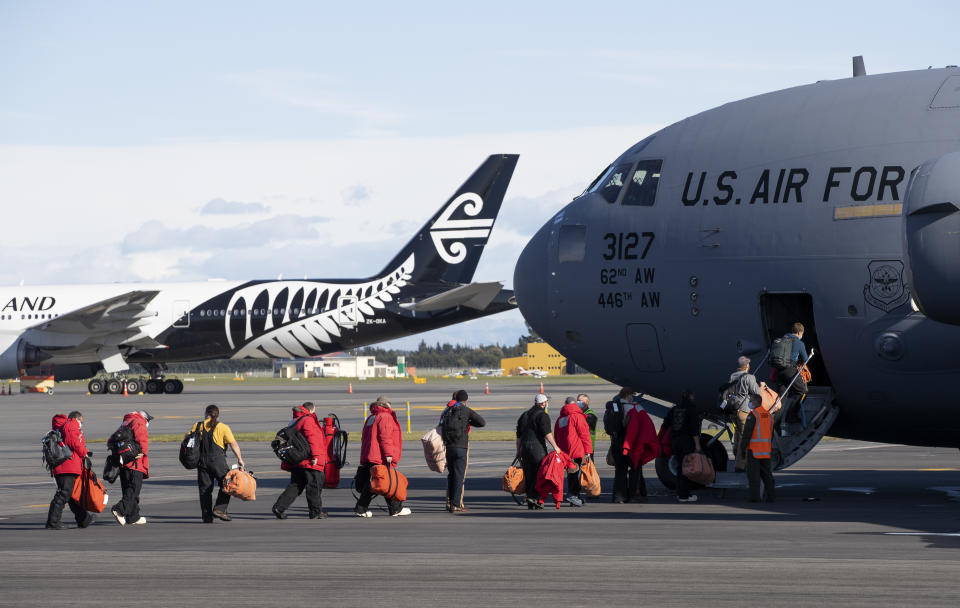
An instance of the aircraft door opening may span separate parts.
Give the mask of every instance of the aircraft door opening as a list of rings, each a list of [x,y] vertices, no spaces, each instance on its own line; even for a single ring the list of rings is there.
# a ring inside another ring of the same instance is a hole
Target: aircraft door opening
[[[765,347],[769,348],[774,339],[778,338],[789,332],[793,323],[799,322],[805,327],[803,341],[808,353],[813,349],[817,352],[808,365],[812,375],[811,386],[832,386],[819,345],[813,307],[813,296],[808,293],[765,293],[760,296],[760,310],[764,331]]]
[[[186,300],[178,300],[173,303],[172,318],[173,319],[172,326],[175,328],[188,328],[190,325],[190,303]]]
[[[344,296],[340,298],[338,314],[338,323],[341,327],[348,328],[355,328],[358,324],[358,315],[357,298],[354,296]]]

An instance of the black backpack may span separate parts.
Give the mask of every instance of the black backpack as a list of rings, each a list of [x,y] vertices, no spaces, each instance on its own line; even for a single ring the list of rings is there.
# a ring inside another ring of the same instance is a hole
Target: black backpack
[[[276,434],[275,438],[271,443],[271,447],[278,458],[287,463],[292,465],[296,465],[309,458],[311,454],[309,442],[305,436],[300,430],[296,423],[282,428]]]
[[[181,443],[179,454],[179,459],[184,468],[191,470],[197,469],[200,461],[201,445],[203,430],[203,422],[201,421],[194,426]]]
[[[785,368],[790,366],[792,362],[791,357],[793,345],[795,338],[791,336],[784,336],[773,341],[769,351],[769,362],[772,367],[777,368]]]
[[[440,426],[441,428],[441,436],[445,445],[453,445],[463,440],[467,435],[469,423],[469,413],[466,405],[459,403],[446,409],[441,418]]]
[[[114,455],[108,454],[105,461],[103,472],[101,478],[111,484],[115,482],[119,475],[120,467]]]
[[[611,437],[617,436],[622,434],[626,427],[625,422],[625,417],[627,406],[621,402],[619,398],[607,402],[605,406],[605,411],[603,419],[604,431]]]
[[[117,464],[121,467],[130,462],[134,462],[137,455],[141,453],[141,448],[139,444],[135,439],[135,434],[129,424],[123,424],[109,437],[108,442],[111,452],[117,460]]]
[[[64,463],[72,457],[72,451],[63,441],[63,435],[59,429],[55,429],[46,433],[41,440],[43,459],[46,468],[50,470]]]

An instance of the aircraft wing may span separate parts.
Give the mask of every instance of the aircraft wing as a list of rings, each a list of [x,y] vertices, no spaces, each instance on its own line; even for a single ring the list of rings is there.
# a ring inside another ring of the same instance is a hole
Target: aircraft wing
[[[479,310],[484,310],[503,288],[502,282],[487,282],[485,283],[472,283],[456,287],[413,303],[405,303],[399,305],[403,308],[417,312],[428,312],[463,306]]]
[[[163,347],[139,328],[150,323],[151,318],[158,314],[147,310],[147,306],[159,292],[155,290],[135,290],[94,303],[40,323],[27,330],[29,343],[42,348],[83,348],[98,349],[103,347],[132,346],[138,348],[155,348]]]

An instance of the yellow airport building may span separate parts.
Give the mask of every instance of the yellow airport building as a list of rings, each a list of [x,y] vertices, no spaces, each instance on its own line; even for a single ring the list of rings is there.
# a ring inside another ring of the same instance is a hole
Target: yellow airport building
[[[567,359],[546,342],[529,342],[527,346],[527,353],[521,356],[501,359],[500,366],[506,375],[517,375],[521,367],[527,370],[542,370],[553,376],[558,376],[566,373],[567,365]]]

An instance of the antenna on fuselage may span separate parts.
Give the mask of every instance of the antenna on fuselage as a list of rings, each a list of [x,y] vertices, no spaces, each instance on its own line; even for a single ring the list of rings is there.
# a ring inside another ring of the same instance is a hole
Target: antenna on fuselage
[[[865,66],[863,56],[855,56],[852,58],[853,68],[853,77],[860,77],[866,75]]]

